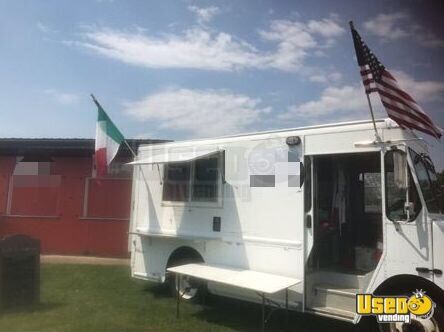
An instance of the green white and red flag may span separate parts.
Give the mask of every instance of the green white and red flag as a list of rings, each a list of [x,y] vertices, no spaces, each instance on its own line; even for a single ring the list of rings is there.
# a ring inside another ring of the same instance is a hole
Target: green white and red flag
[[[120,145],[125,141],[124,137],[112,121],[98,102],[93,98],[98,108],[98,119],[96,127],[95,152],[96,170],[97,177],[101,177],[107,174],[108,167],[118,152]]]

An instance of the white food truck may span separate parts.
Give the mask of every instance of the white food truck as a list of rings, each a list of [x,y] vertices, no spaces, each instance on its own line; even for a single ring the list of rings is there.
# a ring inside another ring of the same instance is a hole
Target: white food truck
[[[358,323],[361,317],[356,309],[356,294],[402,295],[409,296],[416,290],[423,290],[436,303],[431,319],[413,317],[409,324],[421,331],[444,331],[444,213],[436,173],[427,151],[427,144],[410,130],[404,130],[387,118],[375,122],[379,136],[376,140],[373,121],[358,121],[255,133],[210,139],[193,140],[141,146],[134,164],[132,212],[130,227],[131,271],[133,277],[158,282],[170,282],[183,298],[192,299],[205,288],[211,293],[260,303],[267,286],[280,290],[269,296],[275,304],[287,304],[290,309]],[[403,322],[382,323],[383,329],[403,331]],[[169,271],[184,273],[184,278],[177,284]],[[170,268],[186,266],[190,272]]]

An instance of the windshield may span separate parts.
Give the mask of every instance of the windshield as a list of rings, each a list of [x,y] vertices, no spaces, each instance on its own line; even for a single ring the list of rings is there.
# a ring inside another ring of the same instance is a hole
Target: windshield
[[[416,173],[419,183],[422,192],[427,206],[427,208],[430,213],[443,213],[443,208],[440,203],[441,199],[440,195],[442,194],[440,189],[438,180],[434,166],[429,156],[424,154],[419,154],[414,151],[410,148],[410,153],[413,161]]]

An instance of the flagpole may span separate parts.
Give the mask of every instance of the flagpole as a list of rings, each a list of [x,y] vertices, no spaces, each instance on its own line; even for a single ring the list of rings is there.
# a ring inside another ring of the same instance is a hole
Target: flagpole
[[[370,99],[369,94],[366,93],[367,100],[368,104],[372,119],[374,129],[375,133],[375,137],[377,142],[381,142],[382,141],[379,135],[376,125],[373,109],[372,104]]]
[[[376,142],[382,142],[382,141],[379,135],[376,124],[374,113],[372,105],[371,100],[368,93],[366,91],[365,95],[366,94],[368,104],[372,120],[373,126],[375,132],[375,136]],[[350,28],[353,36],[353,34],[354,26],[353,21],[349,21]],[[355,50],[356,52],[356,49]]]
[[[124,139],[123,141],[127,147],[134,158],[135,158],[138,156],[129,144],[125,138]],[[98,101],[92,93],[90,95],[92,98],[95,104],[103,110],[104,110],[100,103]]]

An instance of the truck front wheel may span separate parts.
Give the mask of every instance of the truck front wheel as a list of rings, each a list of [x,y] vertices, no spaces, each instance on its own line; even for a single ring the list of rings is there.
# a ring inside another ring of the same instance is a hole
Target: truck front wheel
[[[380,330],[388,332],[444,332],[444,309],[438,302],[434,310],[433,316],[428,319],[424,319],[417,317],[412,316],[411,321],[409,324],[397,322],[398,323],[380,323]]]

